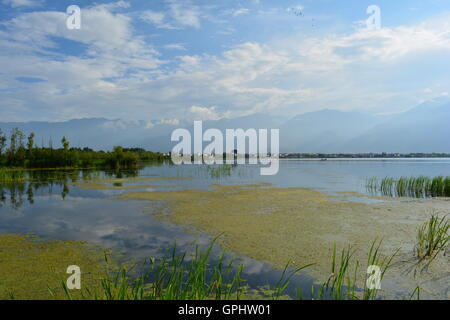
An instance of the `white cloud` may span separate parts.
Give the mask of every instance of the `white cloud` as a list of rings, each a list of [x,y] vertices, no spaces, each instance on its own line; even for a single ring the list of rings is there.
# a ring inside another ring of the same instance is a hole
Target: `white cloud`
[[[111,120],[113,121],[108,121],[103,123],[102,126],[103,128],[110,129],[120,130],[124,130],[128,128],[128,124],[126,121],[120,120]]]
[[[166,68],[159,52],[145,39],[136,35],[131,17],[120,12],[126,3],[118,2],[110,6],[94,6],[83,9],[82,30],[66,30],[65,25],[66,14],[58,12],[44,12],[22,13],[15,18],[3,23],[5,30],[0,30],[0,79],[1,99],[0,118],[17,120],[16,110],[30,118],[43,116],[53,119],[65,119],[83,116],[107,116],[116,118],[165,119],[162,123],[177,125],[184,116],[211,119],[246,115],[254,112],[292,114],[325,108],[350,109],[375,108],[385,104],[387,109],[401,98],[400,109],[411,101],[417,101],[427,94],[422,88],[435,88],[435,83],[418,82],[415,86],[396,80],[400,73],[396,68],[411,68],[412,72],[422,63],[441,50],[448,53],[450,47],[448,15],[437,21],[426,22],[412,26],[404,26],[373,31],[358,29],[348,34],[335,34],[316,36],[289,35],[269,43],[246,42],[233,46],[218,54],[192,54],[188,51],[171,62],[171,68]],[[154,12],[146,17],[155,25],[168,23],[174,28],[199,26],[202,15],[199,8],[193,18],[188,18],[182,23],[170,10],[164,13]],[[84,55],[68,56],[59,51],[57,38],[61,38],[82,44],[86,49]],[[17,81],[16,77],[36,77],[46,81],[25,84]],[[165,45],[165,49],[184,50],[184,44],[174,43]],[[411,74],[420,80],[423,75],[420,70]],[[448,91],[446,82],[438,92]],[[443,74],[440,80],[448,79],[448,75]],[[166,5],[182,5],[172,1]]]
[[[168,124],[166,125],[176,126],[180,124],[180,120],[178,119],[163,119],[159,121],[159,124]]]
[[[32,7],[40,5],[42,2],[42,0],[3,0],[2,2],[7,5],[9,5],[14,8],[21,7]]]
[[[141,19],[146,22],[154,25],[155,27],[163,29],[181,29],[186,27],[201,28],[201,20],[203,16],[202,9],[189,1],[166,0],[167,10],[163,11],[145,10],[141,15]]]
[[[172,50],[176,50],[185,51],[187,50],[185,46],[183,45],[185,44],[177,43],[171,43],[173,44],[168,44],[164,46],[165,49]]]
[[[239,8],[241,9],[234,10],[232,14],[235,18],[236,17],[240,15],[248,14],[250,10],[246,8]]]
[[[163,12],[159,12],[151,10],[147,10],[141,13],[141,19],[146,22],[154,25],[158,28],[165,29],[176,29],[176,27],[168,22],[167,19],[168,21],[167,15]]]
[[[192,106],[189,110],[195,121],[196,120],[204,120],[202,121],[209,120],[218,120],[222,118],[216,110],[215,111],[216,107],[206,107],[196,106]]]
[[[306,8],[302,5],[294,5],[296,6],[292,6],[286,9],[289,12],[294,12],[299,13],[305,9]]]
[[[375,58],[383,60],[391,60],[400,58],[411,53],[417,53],[442,49],[450,49],[450,33],[446,28],[450,27],[450,23],[446,23],[440,28],[431,28],[425,25],[409,27],[383,28],[379,30],[370,31],[364,28],[358,32],[347,37],[342,38],[333,43],[338,48],[350,48],[354,50],[358,50],[358,55],[363,59],[368,59]]]

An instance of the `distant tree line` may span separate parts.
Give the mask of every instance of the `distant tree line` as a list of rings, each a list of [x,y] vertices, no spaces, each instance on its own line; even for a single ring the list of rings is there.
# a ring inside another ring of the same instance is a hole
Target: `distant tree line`
[[[405,154],[401,153],[388,153],[382,152],[384,153],[335,153],[331,154],[321,153],[284,153],[280,154],[279,158],[289,158],[312,159],[323,159],[356,158],[372,158],[376,159],[381,158],[450,158],[450,153],[409,153]]]
[[[37,147],[34,140],[36,135],[33,132],[26,137],[24,133],[17,128],[11,130],[9,137],[0,129],[0,167],[52,168],[60,168],[64,167],[79,168],[101,167],[116,168],[127,168],[134,167],[141,161],[161,161],[165,158],[163,154],[149,151],[139,148],[127,149],[120,146],[115,146],[112,152],[99,151],[95,151],[89,148],[71,148],[68,140],[65,136],[61,140],[61,148],[53,148],[52,143],[47,147]]]

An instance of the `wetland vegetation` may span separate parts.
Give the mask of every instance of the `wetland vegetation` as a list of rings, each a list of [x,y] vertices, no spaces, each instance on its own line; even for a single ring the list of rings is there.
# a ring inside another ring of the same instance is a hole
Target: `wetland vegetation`
[[[375,177],[367,180],[366,185],[367,189],[373,193],[380,192],[382,195],[396,197],[415,197],[419,198],[428,197],[450,197],[450,176],[445,177],[443,176],[434,177],[420,176],[418,177],[402,177],[397,179],[388,177],[381,179]]]
[[[135,263],[126,263],[119,265],[112,257],[113,253],[83,242],[43,240],[31,235],[1,235],[0,266],[2,273],[8,275],[7,279],[0,282],[0,299],[71,299],[116,300],[149,300],[258,299],[290,299],[285,293],[291,277],[312,265],[307,265],[297,268],[291,268],[289,261],[285,267],[281,277],[274,287],[250,288],[242,277],[243,264],[236,265],[233,259],[227,261],[223,252],[217,259],[212,259],[211,253],[215,240],[202,252],[197,246],[192,254],[177,251],[176,244],[166,250],[166,254],[161,258],[149,258],[139,265]],[[350,300],[372,300],[377,298],[377,290],[357,283],[358,261],[354,261],[352,248],[343,249],[339,257],[334,246],[331,262],[331,275],[325,283],[311,288],[311,296],[315,299]],[[77,261],[82,271],[82,288],[78,290],[71,290],[67,288],[65,270],[72,261]],[[379,249],[381,242],[373,241],[367,262],[383,266],[382,278],[389,267],[392,257],[385,258],[381,261]],[[303,299],[303,293],[298,288],[297,299]]]
[[[415,250],[420,261],[427,259],[431,261],[441,252],[446,250],[449,246],[450,242],[450,218],[447,216],[440,217],[439,215],[433,214],[428,221],[423,224],[418,228],[417,239]]]
[[[61,140],[61,148],[54,148],[51,140],[48,146],[44,146],[38,147],[34,140],[35,135],[32,133],[26,138],[23,132],[16,128],[13,129],[8,137],[0,130],[0,179],[3,177],[10,178],[15,176],[8,173],[8,169],[15,168],[123,168],[132,168],[137,166],[140,161],[162,161],[167,158],[164,154],[149,151],[139,148],[126,149],[120,146],[116,146],[113,151],[108,152],[102,151],[97,151],[87,148],[71,148],[68,140],[64,136]]]
[[[210,239],[219,234],[224,235],[217,239],[218,248],[228,253],[213,254],[210,249],[181,250],[179,246],[168,248],[164,256],[156,255],[143,261],[124,260],[119,263],[108,253],[106,261],[103,249],[78,241],[46,240],[31,236],[0,235],[0,268],[9,275],[0,284],[0,294],[3,299],[259,299],[386,299],[421,295],[425,298],[446,297],[447,281],[443,273],[448,267],[449,224],[448,219],[448,202],[438,198],[430,201],[422,198],[405,201],[379,200],[372,202],[348,200],[347,195],[322,192],[309,188],[276,186],[268,182],[256,181],[246,184],[224,184],[223,180],[240,179],[254,179],[243,167],[194,167],[188,172],[198,174],[200,181],[210,179],[208,184],[198,186],[198,180],[176,167],[162,167],[144,173],[138,169],[97,171],[93,170],[11,170],[0,181],[0,205],[8,213],[8,197],[13,210],[9,223],[26,212],[20,207],[31,207],[36,199],[41,202],[42,188],[50,194],[61,193],[61,200],[76,189],[75,197],[80,197],[80,189],[90,194],[96,192],[106,195],[103,199],[120,202],[136,201],[144,203],[146,217],[185,228],[189,233],[206,235]],[[234,256],[254,259],[282,272],[280,280],[266,285],[251,285],[245,275],[247,264]],[[82,263],[82,272],[90,275],[84,280],[81,292],[69,290],[62,285],[68,276],[65,271],[68,265]],[[367,268],[370,264],[380,266],[383,282],[381,291],[367,288]],[[67,220],[55,215],[45,215],[45,222],[52,228],[67,228],[74,219]],[[43,267],[37,271],[45,274],[43,280],[34,282],[33,265],[25,265],[29,258],[35,260]],[[307,288],[301,287],[294,280],[300,274],[313,278],[315,282]],[[80,201],[69,197],[60,204]],[[156,174],[165,170],[172,172],[169,176]],[[413,267],[421,271],[409,274],[407,270]],[[352,192],[352,197],[372,197]],[[96,219],[86,214],[82,220]],[[321,170],[328,163],[317,163]],[[99,224],[98,234],[105,232]],[[391,288],[402,288],[401,294]],[[67,259],[59,258],[59,254],[65,255]],[[75,223],[74,228],[83,227]]]

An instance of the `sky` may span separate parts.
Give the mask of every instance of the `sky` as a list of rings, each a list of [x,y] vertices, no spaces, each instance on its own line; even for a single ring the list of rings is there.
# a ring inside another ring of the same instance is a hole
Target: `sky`
[[[175,124],[182,120],[212,120],[244,116],[257,113],[286,117],[324,109],[367,112],[374,114],[389,114],[402,112],[432,98],[449,95],[450,88],[450,2],[446,0],[370,0],[306,0],[300,1],[276,0],[130,0],[126,1],[0,0],[0,121],[61,121],[78,118],[101,117],[111,119],[162,121]],[[79,29],[68,29],[67,20],[71,16],[66,11],[71,4],[81,8]],[[380,8],[380,28],[371,28],[366,21],[372,15],[366,11],[371,4]]]

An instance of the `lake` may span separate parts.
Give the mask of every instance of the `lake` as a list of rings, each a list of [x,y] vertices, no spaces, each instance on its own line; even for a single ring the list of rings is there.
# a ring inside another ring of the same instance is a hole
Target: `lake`
[[[207,234],[189,232],[185,226],[158,219],[154,214],[152,206],[148,202],[135,200],[109,200],[128,191],[172,191],[189,189],[208,190],[214,185],[231,185],[270,184],[274,187],[287,188],[307,188],[352,201],[373,202],[383,200],[369,199],[356,194],[368,195],[365,184],[367,179],[373,177],[429,176],[450,175],[450,159],[340,159],[324,161],[310,160],[281,159],[279,173],[274,176],[261,176],[258,165],[243,165],[231,166],[225,170],[217,166],[191,165],[148,165],[134,171],[30,171],[31,182],[0,182],[0,233],[11,233],[22,234],[33,233],[43,238],[67,240],[86,240],[123,253],[123,259],[157,257],[176,240],[179,250],[191,250],[194,243],[205,248],[211,239]],[[246,267],[244,275],[251,286],[257,286],[276,283],[281,273],[266,263],[237,254]],[[134,190],[120,189],[121,182],[111,182],[111,188],[86,188],[82,182],[98,179],[113,179],[116,178],[133,178],[134,182],[126,184]],[[312,284],[313,279],[304,273],[295,279],[294,283],[306,288]],[[145,178],[156,179],[148,182]]]

